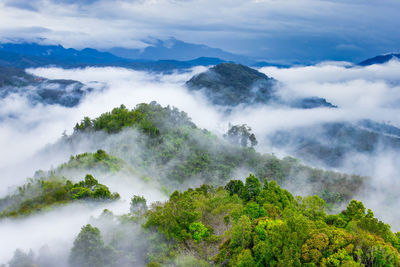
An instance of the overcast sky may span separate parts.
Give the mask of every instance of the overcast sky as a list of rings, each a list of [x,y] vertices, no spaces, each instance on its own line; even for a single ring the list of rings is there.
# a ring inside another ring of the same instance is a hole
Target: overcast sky
[[[188,42],[203,44],[224,49],[231,52],[255,56],[260,59],[305,62],[327,60],[342,60],[359,61],[378,54],[399,51],[400,35],[400,1],[395,0],[254,0],[98,0],[0,0],[0,36],[3,41],[9,38],[22,38],[26,39],[45,38],[68,47],[81,48],[85,47],[104,48],[115,46],[140,47],[144,45],[143,40],[154,38],[164,39],[172,37]]]

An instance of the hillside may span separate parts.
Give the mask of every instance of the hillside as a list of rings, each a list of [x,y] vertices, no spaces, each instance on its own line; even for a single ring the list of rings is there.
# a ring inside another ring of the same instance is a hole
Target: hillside
[[[224,185],[228,181],[241,173],[253,173],[261,178],[262,183],[266,180],[273,180],[280,184],[295,189],[292,185],[297,184],[298,194],[317,194],[326,201],[329,208],[335,209],[338,205],[349,202],[355,194],[363,189],[369,178],[316,169],[303,165],[299,160],[289,157],[280,159],[273,155],[258,153],[250,146],[231,143],[232,139],[222,139],[203,129],[199,129],[186,114],[175,108],[161,106],[154,102],[148,104],[139,104],[134,110],[129,110],[122,106],[93,119],[86,117],[81,122],[76,124],[74,134],[65,136],[56,144],[47,148],[44,152],[51,154],[52,149],[72,151],[84,143],[86,148],[90,150],[94,147],[98,150],[94,153],[85,153],[70,157],[70,160],[49,171],[38,171],[32,179],[23,188],[31,189],[49,181],[53,191],[59,191],[68,179],[76,180],[89,172],[96,177],[102,177],[102,182],[106,184],[110,181],[128,184],[137,177],[143,182],[165,193],[174,191],[176,189],[184,190],[193,185],[205,183],[216,186]],[[15,198],[20,199],[25,195],[25,189],[3,199],[1,203],[6,203]],[[4,204],[0,211],[8,208]],[[72,183],[68,190],[73,188]]]
[[[393,233],[388,225],[376,219],[370,209],[366,210],[362,202],[352,200],[341,213],[327,215],[324,201],[317,196],[295,197],[289,192],[281,188],[273,181],[260,182],[255,176],[251,175],[244,181],[232,180],[223,187],[215,187],[205,184],[195,189],[191,188],[183,192],[174,191],[166,202],[159,202],[148,206],[145,198],[133,195],[130,205],[130,211],[119,217],[106,209],[98,218],[93,218],[90,224],[83,225],[72,246],[68,259],[70,266],[179,266],[286,266],[400,266],[400,233]],[[56,258],[42,251],[37,254],[26,254],[18,249],[10,263],[24,262],[31,265],[55,262]]]
[[[78,147],[93,142],[93,147],[108,149],[71,156],[70,160],[48,171],[39,171],[15,192],[0,200],[1,217],[24,216],[47,212],[60,206],[76,202],[102,204],[120,198],[118,193],[111,194],[108,185],[118,183],[121,188],[125,187],[128,179],[137,185],[137,177],[148,187],[157,188],[164,193],[173,192],[166,202],[156,202],[148,206],[145,198],[137,195],[131,196],[130,209],[121,215],[115,215],[108,210],[82,227],[69,252],[68,261],[71,266],[222,266],[263,266],[270,264],[285,266],[297,265],[301,266],[382,265],[399,266],[400,233],[392,233],[390,226],[378,220],[371,210],[367,210],[362,203],[351,199],[366,186],[367,177],[348,175],[311,168],[290,157],[280,159],[273,155],[259,153],[245,143],[231,143],[232,139],[222,139],[203,129],[198,128],[184,112],[152,102],[148,104],[140,104],[130,111],[123,105],[94,119],[86,117],[75,126],[73,135],[63,137],[53,149]],[[41,252],[27,254],[17,249],[10,262],[26,262],[40,266],[44,263],[55,262],[58,256]],[[287,186],[302,193],[304,197],[297,197],[278,185]],[[231,178],[242,178],[239,173],[255,173],[243,181]],[[81,181],[82,173],[92,173],[97,177],[101,177],[101,183],[91,175],[86,175],[85,180]],[[364,122],[365,126],[379,127],[371,122]],[[386,132],[395,133],[392,128],[386,127]],[[340,212],[343,203],[348,207]],[[139,238],[140,242],[131,242]]]
[[[122,106],[102,115],[96,119],[85,118],[75,126],[75,132],[64,140],[58,145],[70,147],[79,147],[84,140],[94,139],[93,147],[105,149],[109,154],[122,159],[138,172],[170,190],[178,188],[184,189],[192,184],[209,183],[215,185],[224,184],[238,172],[253,173],[259,177],[276,180],[280,184],[287,185],[293,182],[299,185],[304,185],[303,189],[314,194],[318,194],[331,204],[349,201],[355,193],[362,189],[363,183],[368,178],[318,170],[305,166],[298,160],[288,157],[281,159],[269,154],[260,154],[251,147],[232,143],[227,139],[222,139],[203,129],[199,129],[185,113],[170,107],[161,107],[158,103],[153,102],[149,104],[139,104],[134,110],[129,110]],[[94,137],[99,133],[103,133],[98,139]]]
[[[23,69],[12,67],[8,67],[0,66],[0,98],[4,98],[12,94],[15,94],[26,97],[33,104],[47,104],[52,105],[57,104],[68,107],[72,107],[78,105],[87,93],[93,90],[80,82],[72,80],[55,79],[55,80],[48,79],[36,76],[26,73]]]
[[[246,105],[257,104],[276,104],[298,108],[337,107],[321,98],[313,97],[288,101],[281,98],[278,91],[279,90],[278,81],[256,70],[243,65],[232,63],[221,63],[200,74],[196,75],[186,82],[186,86],[191,90],[197,91],[201,90],[211,103],[218,105],[232,107],[242,104]]]
[[[258,138],[267,141],[271,148],[282,149],[288,154],[299,158],[312,165],[330,168],[341,168],[347,162],[348,158],[356,154],[370,156],[379,151],[400,151],[400,129],[392,125],[365,119],[357,121],[341,121],[316,123],[305,126],[290,126],[273,131],[265,136],[258,136]],[[300,98],[288,101],[279,97],[279,82],[253,69],[241,65],[230,63],[222,63],[210,69],[191,78],[186,84],[190,90],[200,90],[214,104],[229,107],[233,107],[241,105],[250,106],[255,104],[274,105],[279,107],[288,108],[308,109],[321,107],[340,108],[328,102],[324,98],[314,97]]]
[[[62,176],[58,176],[51,173],[51,174],[45,177],[40,177],[31,179],[24,185],[19,187],[17,192],[4,198],[0,199],[0,218],[11,217],[24,216],[42,211],[50,210],[52,208],[56,205],[67,204],[76,201],[101,201],[114,200],[119,198],[118,193],[111,193],[107,186],[99,183],[92,175],[88,174],[85,176],[84,180],[77,183],[73,183]]]

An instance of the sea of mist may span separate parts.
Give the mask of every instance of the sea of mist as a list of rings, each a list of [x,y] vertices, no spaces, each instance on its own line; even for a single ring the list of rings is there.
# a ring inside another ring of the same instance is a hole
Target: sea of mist
[[[262,153],[274,153],[281,157],[289,154],[287,150],[274,148],[266,136],[278,130],[315,125],[326,122],[344,121],[351,122],[363,119],[369,119],[390,124],[400,128],[400,61],[392,61],[386,64],[361,67],[342,62],[328,62],[312,66],[296,66],[289,68],[266,67],[259,70],[278,80],[279,92],[284,98],[316,96],[322,97],[339,108],[296,109],[276,106],[239,106],[226,113],[224,107],[214,106],[199,92],[189,92],[184,85],[192,76],[205,70],[205,67],[197,67],[185,72],[178,72],[167,74],[150,73],[112,67],[73,69],[49,68],[28,69],[29,73],[51,79],[73,79],[86,84],[91,83],[101,84],[103,90],[95,90],[84,97],[78,106],[70,108],[54,105],[33,104],[21,95],[12,95],[0,100],[0,146],[7,149],[0,150],[0,166],[1,180],[0,197],[3,197],[20,185],[38,169],[48,170],[68,160],[71,155],[98,149],[93,141],[89,140],[77,149],[71,150],[55,145],[64,133],[71,134],[75,124],[86,116],[93,118],[122,104],[129,108],[133,108],[139,103],[155,101],[164,106],[169,105],[174,106],[186,112],[199,127],[207,129],[220,136],[227,130],[229,123],[250,125],[260,144],[255,148]],[[81,226],[89,222],[91,217],[100,215],[103,209],[107,208],[117,214],[129,212],[129,199],[133,194],[144,195],[149,202],[166,200],[167,196],[160,191],[159,184],[147,184],[138,177],[130,176],[123,179],[123,173],[110,177],[100,174],[95,177],[108,185],[111,191],[121,193],[121,200],[115,203],[95,206],[75,204],[19,219],[8,219],[0,221],[0,264],[8,261],[17,247],[27,252],[31,248],[35,252],[45,245],[52,247],[55,254],[62,254],[65,261],[73,240],[79,232]],[[372,209],[377,217],[392,225],[394,231],[400,230],[398,205],[400,205],[400,199],[397,195],[400,189],[400,151],[377,150],[369,155],[355,153],[348,155],[343,166],[337,171],[371,176],[370,184],[356,197],[364,202],[365,206]],[[84,173],[75,173],[73,179],[83,178]],[[308,190],[298,190],[297,194],[306,194]],[[291,189],[296,189],[292,184],[286,186]],[[51,146],[51,155],[46,153]],[[187,185],[194,187],[199,184]]]

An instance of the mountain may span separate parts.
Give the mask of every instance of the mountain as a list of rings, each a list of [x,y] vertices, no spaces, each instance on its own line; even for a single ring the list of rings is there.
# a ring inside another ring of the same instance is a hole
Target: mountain
[[[35,80],[33,76],[28,74],[22,69],[17,68],[13,67],[8,67],[0,66],[0,87],[11,86],[22,86],[27,85]]]
[[[278,89],[276,80],[254,69],[240,64],[230,63],[221,63],[200,74],[196,75],[186,82],[186,86],[191,90],[197,91],[202,90],[206,96],[214,104],[233,107],[242,104],[279,104],[299,108],[337,107],[321,98],[313,97],[288,101],[281,99],[277,91]]]
[[[276,81],[253,69],[242,65],[231,63],[223,63],[215,66],[206,71],[195,76],[186,82],[187,87],[193,90],[206,90],[205,95],[210,98],[211,102],[215,104],[227,106],[235,106],[242,103],[250,104],[253,103],[266,103],[271,101],[275,92],[274,85]]]
[[[220,185],[226,182],[239,170],[245,170],[253,173],[260,177],[273,177],[278,183],[283,184],[295,180],[297,184],[308,184],[313,191],[331,203],[350,199],[355,192],[362,189],[366,177],[353,176],[313,169],[303,165],[298,160],[288,157],[281,160],[272,155],[258,153],[251,147],[223,138],[218,137],[206,130],[198,128],[185,113],[175,108],[161,106],[154,102],[139,104],[133,111],[122,106],[93,119],[86,117],[75,126],[73,134],[61,140],[52,147],[48,147],[44,153],[51,155],[52,151],[65,151],[68,155],[77,150],[94,151],[99,148],[120,159],[130,166],[137,176],[150,181],[156,182],[169,190],[183,189],[199,182],[205,182],[215,185]],[[84,170],[97,176],[93,168]],[[72,170],[67,170],[66,175],[70,174]],[[339,198],[331,197],[339,194]],[[89,162],[88,166],[95,166]]]
[[[118,57],[107,52],[101,52],[95,49],[87,48],[81,50],[77,50],[72,48],[67,49],[60,45],[43,45],[35,43],[4,43],[0,45],[0,51],[5,52],[9,52],[20,55],[29,56],[32,58],[42,59],[52,63],[53,64],[61,64],[65,66],[72,65],[79,65],[102,64],[110,64],[118,62],[126,62],[126,60]]]
[[[0,66],[0,98],[4,98],[12,94],[16,94],[25,96],[30,100],[32,104],[51,104],[49,105],[57,104],[68,107],[73,107],[80,103],[80,102],[87,92],[94,90],[78,81],[70,80],[64,80],[60,79],[52,80],[28,74],[22,69],[11,67]]]
[[[90,66],[95,66],[100,67],[107,66],[124,67],[139,70],[159,72],[170,72],[177,69],[182,70],[196,66],[208,66],[226,62],[222,59],[211,57],[200,57],[185,61],[173,60],[174,59],[152,61],[154,60],[131,59],[118,57],[108,52],[101,52],[97,50],[88,48],[81,50],[72,49],[72,48],[67,49],[60,45],[42,45],[34,43],[20,43],[18,44],[10,43],[0,44],[0,66],[4,66],[20,68],[55,66],[66,68],[72,68]]]
[[[293,100],[290,104],[292,107],[296,108],[305,109],[309,109],[321,107],[337,108],[337,106],[332,104],[332,103],[326,101],[326,99],[318,97],[305,97],[307,98],[302,98]]]
[[[191,68],[197,66],[208,66],[218,64],[224,62],[222,59],[216,58],[202,57],[187,61],[168,60],[148,61],[133,61],[129,63],[120,65],[123,67],[130,68],[137,70],[148,71],[155,72],[170,73],[175,70],[180,70],[184,71],[186,69]]]
[[[341,168],[349,156],[355,153],[366,155],[372,155],[379,149],[386,151],[393,149],[400,151],[400,129],[394,126],[369,120],[361,120],[357,122],[340,121],[329,123],[322,123],[301,127],[294,127],[274,132],[265,137],[272,147],[285,150],[289,154],[300,158],[308,163],[329,168]],[[186,84],[190,90],[200,90],[214,104],[229,107],[234,107],[238,105],[264,104],[269,105],[281,105],[286,107],[306,109],[322,107],[336,108],[338,107],[319,97],[300,98],[288,101],[280,98],[278,94],[278,81],[246,66],[232,63],[222,63],[210,69],[191,78]]]
[[[167,60],[188,61],[196,58],[203,57],[219,58],[225,61],[233,61],[248,64],[254,62],[247,57],[230,53],[218,48],[212,48],[205,45],[188,43],[174,38],[170,38],[164,41],[162,40],[157,40],[151,43],[144,49],[132,49],[120,47],[115,47],[104,51],[109,52],[119,57],[131,59],[138,59],[155,61],[162,60]]]
[[[393,233],[389,225],[378,220],[370,209],[366,210],[362,202],[350,199],[366,185],[367,177],[353,176],[307,167],[294,158],[279,159],[273,155],[257,153],[253,148],[230,143],[226,140],[196,126],[184,112],[172,107],[163,107],[154,102],[140,104],[131,110],[121,106],[92,119],[86,117],[76,125],[72,135],[63,137],[52,147],[46,147],[48,153],[52,149],[64,151],[74,146],[81,148],[92,142],[94,147],[108,148],[110,152],[100,149],[93,153],[85,153],[71,156],[69,161],[47,171],[39,171],[30,179],[7,196],[0,199],[0,219],[9,224],[14,222],[13,218],[18,217],[18,222],[43,216],[45,220],[50,220],[49,212],[71,206],[73,212],[78,212],[82,203],[91,209],[95,207],[111,207],[107,203],[116,203],[124,194],[113,193],[116,184],[122,190],[130,186],[142,194],[140,183],[147,190],[152,187],[163,188],[169,194],[165,201],[153,201],[150,206],[142,195],[130,195],[123,200],[125,211],[118,209],[118,216],[105,208],[101,214],[84,221],[81,230],[74,228],[74,240],[69,247],[64,245],[54,253],[45,246],[41,250],[33,247],[29,255],[18,249],[10,261],[10,266],[66,266],[68,260],[70,266],[222,266],[265,266],[272,263],[278,266],[356,266],[362,264],[372,267],[372,262],[390,266],[399,266],[400,233]],[[293,183],[300,191],[304,185],[311,186],[314,196],[297,197],[279,185]],[[242,180],[231,180],[243,168],[256,174],[241,176]],[[331,210],[334,204],[345,203],[350,202],[342,211]],[[61,252],[69,256],[60,257]]]
[[[53,61],[43,57],[32,56],[23,54],[20,54],[12,52],[4,51],[0,49],[0,65],[3,66],[13,67],[20,68],[39,67],[44,66],[55,64]]]
[[[197,66],[206,66],[215,65],[224,62],[236,62],[248,65],[267,66],[274,66],[283,67],[283,65],[272,64],[265,62],[257,62],[244,56],[232,54],[216,48],[211,48],[204,45],[190,44],[172,38],[167,41],[157,41],[143,50],[123,48],[113,48],[105,51],[101,51],[90,48],[79,50],[71,48],[65,48],[60,45],[43,45],[35,43],[0,43],[0,66],[10,66],[20,68],[24,68],[50,66],[57,66],[65,68],[72,68],[90,66],[112,66],[130,68],[138,70],[161,72],[170,72],[177,69],[180,70]]]
[[[395,59],[399,60],[400,58],[400,53],[390,53],[388,54],[375,56],[375,57],[367,59],[359,63],[358,65],[363,66],[367,66],[375,64],[383,64],[390,61],[391,60]]]

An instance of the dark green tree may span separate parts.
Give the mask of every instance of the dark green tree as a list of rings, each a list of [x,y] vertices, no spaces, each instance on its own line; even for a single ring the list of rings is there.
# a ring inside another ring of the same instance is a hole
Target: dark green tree
[[[131,200],[130,208],[130,212],[134,214],[140,215],[146,212],[147,211],[147,207],[146,200],[143,196],[140,196],[134,195]]]
[[[105,245],[102,239],[101,234],[99,229],[88,224],[82,228],[80,232],[74,242],[69,259],[69,263],[71,267],[82,267],[105,266],[112,266],[112,263],[115,261],[114,256],[114,251],[109,247]]]

